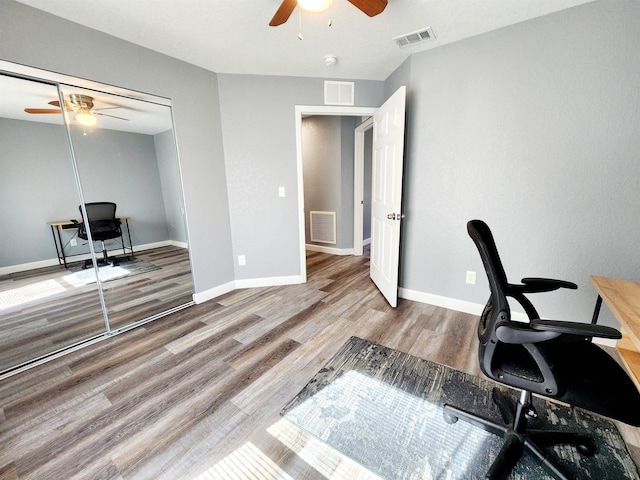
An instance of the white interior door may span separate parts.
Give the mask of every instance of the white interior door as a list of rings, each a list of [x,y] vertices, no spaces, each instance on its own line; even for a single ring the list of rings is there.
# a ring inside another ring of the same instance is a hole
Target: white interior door
[[[372,206],[370,275],[373,281],[392,307],[397,307],[400,232],[403,162],[405,123],[405,110],[406,86],[398,89],[374,114],[373,131]]]

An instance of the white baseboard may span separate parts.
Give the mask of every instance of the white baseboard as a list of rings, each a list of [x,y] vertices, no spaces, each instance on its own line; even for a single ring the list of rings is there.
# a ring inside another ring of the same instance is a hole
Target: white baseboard
[[[232,291],[236,289],[235,283],[236,282],[232,281],[205,291],[193,294],[193,299],[196,304],[199,304],[213,299],[217,297]]]
[[[306,250],[324,253],[335,255],[354,255],[354,248],[341,249],[333,247],[329,247],[321,246],[313,244],[306,244],[305,246]]]
[[[252,288],[274,286],[289,285],[305,283],[306,279],[300,275],[293,276],[270,277],[251,279],[235,280],[236,288]]]
[[[483,312],[484,305],[474,303],[427,293],[403,288],[399,288],[399,296],[405,299],[437,306],[465,313],[467,313],[479,316]]]
[[[305,282],[305,278],[299,275],[295,276],[270,277],[251,279],[245,279],[232,281],[222,285],[193,295],[194,301],[199,304],[238,289],[288,285],[299,284]]]
[[[171,240],[169,241],[169,245],[177,247],[186,249],[188,248],[188,244],[185,242],[183,242]]]
[[[474,315],[479,316],[481,315],[485,305],[436,295],[417,291],[403,288],[399,288],[399,296],[405,299],[415,301]],[[610,347],[615,348],[616,344],[615,340],[599,338],[594,338],[593,342],[597,344]],[[522,312],[511,312],[512,319],[516,321],[528,321],[526,314]]]

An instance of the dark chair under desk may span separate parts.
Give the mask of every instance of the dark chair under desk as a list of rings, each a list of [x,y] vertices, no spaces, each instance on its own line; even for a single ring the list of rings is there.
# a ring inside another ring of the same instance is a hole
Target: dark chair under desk
[[[495,381],[522,390],[515,410],[508,399],[498,389],[494,390],[494,400],[505,422],[499,423],[449,405],[445,405],[445,418],[450,424],[461,419],[504,438],[505,443],[486,475],[486,479],[502,479],[508,475],[524,452],[535,456],[549,474],[558,479],[568,478],[539,445],[574,444],[582,455],[594,455],[594,446],[586,434],[529,429],[527,423],[538,417],[532,402],[532,393],[558,400],[635,426],[640,426],[640,393],[624,369],[606,352],[590,341],[593,337],[619,339],[621,334],[615,329],[601,325],[540,319],[536,310],[525,294],[553,291],[562,288],[577,288],[575,284],[566,281],[538,278],[524,278],[521,284],[509,284],[491,232],[485,222],[473,219],[466,227],[479,252],[489,281],[490,297],[481,316],[478,328],[480,367],[484,374]],[[528,323],[512,321],[507,297],[513,298],[522,305],[529,319]]]
[[[82,222],[74,222],[78,229],[78,237],[85,240],[89,240],[89,236],[86,231],[88,225],[92,242],[100,241],[102,246],[103,258],[97,261],[99,265],[118,265],[118,259],[114,257],[109,257],[105,243],[106,240],[119,238],[123,246],[124,242],[122,235],[121,222],[116,216],[116,204],[112,202],[94,202],[85,204],[88,219],[85,221],[81,205],[79,208],[83,220]],[[91,264],[91,260],[85,261],[85,268]]]

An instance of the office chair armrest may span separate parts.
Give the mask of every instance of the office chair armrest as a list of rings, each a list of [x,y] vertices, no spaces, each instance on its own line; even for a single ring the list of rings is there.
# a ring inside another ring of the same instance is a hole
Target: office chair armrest
[[[518,344],[537,343],[553,339],[562,335],[561,332],[541,330],[535,330],[530,328],[529,324],[524,323],[521,325],[516,324],[513,322],[498,322],[496,325],[496,336],[500,342],[511,344]]]
[[[547,292],[559,289],[560,288],[576,289],[579,287],[574,283],[562,280],[543,278],[532,277],[522,278],[521,283],[525,284],[522,289],[522,293],[530,293]]]
[[[586,337],[593,337],[615,339],[621,339],[621,333],[616,329],[608,326],[574,322],[550,320],[535,319],[530,322],[530,327],[537,331],[558,332],[556,333],[574,335]]]

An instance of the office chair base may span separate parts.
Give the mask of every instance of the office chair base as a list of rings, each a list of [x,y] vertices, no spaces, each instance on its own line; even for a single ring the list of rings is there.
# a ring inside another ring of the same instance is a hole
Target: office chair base
[[[97,263],[98,267],[111,265],[115,267],[119,265],[119,260],[124,260],[129,261],[129,257],[115,258],[117,257],[109,257],[107,251],[104,241],[102,241],[102,251],[103,255],[102,259],[97,259]],[[85,269],[92,266],[92,259],[86,259],[82,269]]]
[[[573,432],[539,429],[527,429],[526,425],[529,418],[535,417],[535,411],[531,404],[531,394],[524,391],[514,413],[507,399],[497,388],[493,392],[494,401],[498,406],[504,419],[507,423],[501,424],[479,415],[459,409],[450,405],[444,405],[444,418],[447,423],[452,424],[461,419],[490,433],[506,439],[504,445],[485,476],[486,480],[498,480],[506,478],[522,456],[525,451],[532,455],[550,475],[559,480],[569,480],[568,476],[559,469],[546,455],[539,445],[545,445],[568,444],[576,446],[579,453],[588,457],[595,453],[595,448],[591,440],[585,435]]]
[[[110,265],[114,266],[118,266],[121,260],[129,261],[128,257],[121,258],[121,257],[116,258],[112,257],[106,257],[106,262],[104,258],[97,258],[97,263],[98,267],[108,266]],[[86,269],[92,267],[93,263],[91,259],[86,259],[81,269]]]

